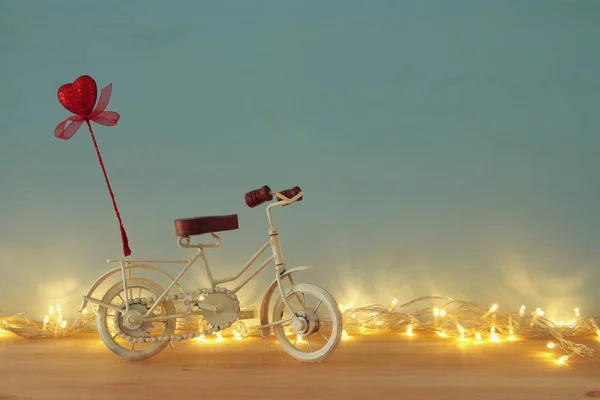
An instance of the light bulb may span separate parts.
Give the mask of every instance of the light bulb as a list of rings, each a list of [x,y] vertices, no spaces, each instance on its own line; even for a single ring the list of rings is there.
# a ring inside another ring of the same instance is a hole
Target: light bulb
[[[494,311],[495,313],[498,308],[498,305],[496,304],[494,304],[490,307],[489,312],[493,313]]]
[[[205,340],[205,336],[203,335],[198,336],[196,339],[198,342],[204,342]]]
[[[51,317],[54,313],[54,308],[55,307],[51,306],[49,308],[49,314]]]
[[[550,341],[547,345],[548,350],[549,349],[553,349],[555,346],[555,344],[551,342]]]
[[[446,333],[442,330],[440,330],[439,335],[441,337],[446,337]]]
[[[237,331],[233,331],[233,333],[235,340],[240,340],[242,339],[241,334]]]
[[[437,317],[439,316],[440,312],[440,311],[438,308],[434,308],[433,311],[434,316]]]
[[[62,305],[58,304],[57,303],[56,308],[57,313],[60,313],[62,310],[61,306]]]
[[[398,301],[395,297],[392,301],[391,306],[392,304],[392,307],[396,306],[396,305]]]
[[[302,343],[303,341],[303,340],[302,336],[298,335],[297,336],[297,341],[298,343]]]
[[[524,305],[523,304],[520,308],[519,312],[520,316],[523,316],[525,312],[526,306]]]
[[[64,320],[60,323],[60,327],[63,329],[65,328],[67,324],[66,320]]]
[[[443,317],[448,313],[443,309],[441,309],[439,312],[439,316]]]
[[[477,340],[480,341],[482,340],[482,335],[478,332],[477,334],[476,332],[476,336],[475,334]]]
[[[344,340],[349,338],[349,336],[346,331],[345,328],[342,332],[342,339]]]
[[[407,328],[407,332],[405,333],[409,336],[413,336],[413,329],[412,325],[410,325]]]
[[[460,337],[460,338],[464,338],[465,334],[464,328],[463,327],[459,325],[458,328],[459,333]]]
[[[556,360],[556,363],[560,365],[564,364],[568,359],[568,357],[566,356],[562,356]]]

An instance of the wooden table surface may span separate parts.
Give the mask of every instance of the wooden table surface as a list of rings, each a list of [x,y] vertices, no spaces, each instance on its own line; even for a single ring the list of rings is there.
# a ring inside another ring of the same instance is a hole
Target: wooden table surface
[[[221,343],[183,342],[151,359],[140,362],[131,362],[118,358],[108,351],[94,332],[58,339],[26,340],[6,334],[0,336],[0,400],[31,399],[35,400],[140,399],[287,399],[367,399],[403,399],[494,400],[498,399],[539,400],[568,400],[600,398],[600,361],[596,359],[574,359],[561,366],[553,363],[562,353],[557,349],[546,349],[546,341],[522,341],[499,343],[461,343],[453,339],[426,337],[409,338],[395,334],[378,334],[352,337],[341,345],[331,357],[321,364],[301,364],[287,355],[273,338],[264,340],[253,338],[242,341],[227,339]],[[584,338],[577,341],[600,349],[600,342],[595,338]]]

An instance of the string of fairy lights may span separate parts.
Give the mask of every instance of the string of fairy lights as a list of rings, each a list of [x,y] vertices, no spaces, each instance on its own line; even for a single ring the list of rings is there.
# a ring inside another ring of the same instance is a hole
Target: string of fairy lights
[[[574,308],[573,320],[556,322],[548,319],[542,309],[536,308],[530,311],[524,305],[516,312],[500,312],[499,305],[495,304],[483,309],[478,303],[455,300],[448,297],[434,296],[427,296],[399,305],[397,299],[393,299],[389,306],[375,305],[356,307],[352,305],[340,305],[344,320],[343,339],[372,332],[395,331],[407,337],[414,337],[418,331],[430,331],[442,338],[453,338],[465,342],[509,342],[519,340],[550,339],[546,347],[562,349],[566,353],[555,360],[557,364],[563,364],[573,357],[594,357],[595,350],[585,345],[568,340],[573,337],[594,335],[600,336],[600,331],[595,319],[599,315],[582,318],[580,308]],[[79,317],[69,324],[63,315],[61,305],[50,306],[47,315],[40,321],[29,320],[22,314],[0,315],[0,330],[28,339],[64,337],[78,332],[94,330],[97,307],[84,310]],[[253,336],[260,336],[258,326],[247,327],[243,320],[239,320],[231,327],[214,335],[214,341],[222,342],[226,336],[238,340]],[[201,317],[193,316],[178,321],[177,329],[184,331],[198,330],[202,323]],[[408,308],[423,302],[433,303],[440,302],[437,306],[430,305],[409,313]],[[242,311],[252,316],[255,310],[247,309]],[[202,336],[195,340],[204,341],[211,340]]]

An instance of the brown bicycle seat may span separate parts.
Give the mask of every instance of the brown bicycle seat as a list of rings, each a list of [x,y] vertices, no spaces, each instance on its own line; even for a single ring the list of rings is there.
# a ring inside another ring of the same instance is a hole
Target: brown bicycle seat
[[[197,217],[178,219],[174,221],[176,237],[184,237],[226,231],[235,230],[239,229],[238,218],[237,214],[230,214],[232,215],[216,216],[211,216]]]

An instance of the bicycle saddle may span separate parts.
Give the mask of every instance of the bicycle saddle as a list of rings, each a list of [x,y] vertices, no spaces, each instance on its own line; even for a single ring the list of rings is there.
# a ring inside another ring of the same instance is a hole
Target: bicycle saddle
[[[195,217],[179,219],[174,221],[176,236],[183,237],[199,235],[239,229],[238,216],[237,214],[230,214],[232,215]]]

